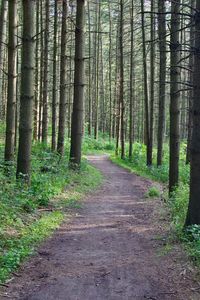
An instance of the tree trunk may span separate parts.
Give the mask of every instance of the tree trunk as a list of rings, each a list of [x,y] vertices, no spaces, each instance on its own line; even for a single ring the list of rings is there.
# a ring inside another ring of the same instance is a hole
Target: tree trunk
[[[3,57],[4,51],[3,51],[5,47],[4,46],[5,40],[6,26],[7,18],[8,4],[8,0],[3,0],[1,1],[0,18],[0,73],[2,73],[3,65]],[[0,83],[1,81],[0,87],[1,89],[2,85],[2,78],[0,78]],[[2,107],[2,103],[0,103],[1,108]]]
[[[15,132],[15,124],[16,102],[16,84],[17,76],[16,72],[17,52],[17,0],[9,0],[9,32],[8,55],[8,80],[7,103],[6,126],[6,130],[5,153],[5,160],[10,161],[14,159]]]
[[[112,23],[111,8],[110,3],[108,0],[109,18],[109,72],[108,70],[109,74],[109,139],[111,142],[112,136],[112,126],[113,122],[112,115],[113,114],[112,111],[113,108],[112,107],[113,104],[111,103],[113,102],[112,99]]]
[[[133,120],[133,111],[134,101],[133,92],[134,92],[133,88],[133,84],[134,70],[133,71],[134,65],[134,24],[134,0],[132,0],[131,7],[131,44],[130,63],[130,99],[129,124],[129,159],[131,159],[132,158],[133,150],[134,129]]]
[[[37,139],[38,125],[38,112],[39,94],[40,89],[39,80],[39,41],[38,36],[40,31],[39,24],[40,26],[39,17],[39,11],[40,5],[39,1],[37,1],[36,18],[36,33],[37,37],[36,42],[36,48],[35,67],[36,70],[35,75],[35,93],[34,112],[34,117],[33,134],[33,138],[36,142]]]
[[[171,16],[171,29],[170,52],[171,59],[170,80],[170,85],[171,83],[170,90],[170,154],[169,177],[169,193],[171,193],[178,184],[179,170],[179,146],[180,142],[179,131],[179,126],[180,106],[179,102],[180,98],[179,86],[178,82],[180,81],[180,69],[178,66],[180,58],[180,45],[179,40],[180,18],[180,0],[178,0],[175,2],[172,1],[171,8],[172,15]]]
[[[142,33],[143,51],[143,62],[144,80],[144,96],[145,114],[145,138],[147,149],[147,164],[148,166],[151,165],[151,156],[150,137],[149,118],[149,103],[148,88],[148,84],[147,77],[148,79],[147,73],[146,48],[146,44],[145,27],[144,8],[144,0],[141,0],[141,9],[142,27]]]
[[[186,160],[186,164],[189,164],[190,162],[190,157],[192,137],[193,125],[193,118],[192,114],[193,106],[193,94],[194,90],[192,89],[191,89],[188,94],[189,94],[188,107],[189,105],[188,122],[188,126],[187,145]],[[189,65],[189,69],[192,70],[194,69],[194,54],[192,50],[190,54]],[[191,26],[190,31],[190,42],[192,49],[194,46],[194,28],[195,27]],[[191,84],[193,85],[194,76],[193,72],[190,72],[189,79]],[[195,6],[195,0],[191,0],[191,14],[193,14],[193,9]]]
[[[120,0],[120,32],[119,36],[120,40],[120,47],[119,45],[120,53],[120,83],[119,81],[120,89],[120,100],[121,118],[121,158],[124,159],[125,157],[125,123],[124,118],[125,112],[124,93],[124,62],[123,47],[123,43],[124,25],[124,5],[123,0]]]
[[[58,139],[57,150],[60,155],[63,155],[64,151],[64,145],[66,121],[66,107],[67,103],[66,94],[67,96],[66,89],[66,85],[67,65],[66,53],[67,39],[67,15],[68,11],[67,4],[67,0],[63,0],[63,9],[62,22],[61,43],[61,49],[60,70],[60,93],[59,114],[59,120]]]
[[[43,85],[43,107],[42,126],[42,142],[46,144],[47,143],[48,133],[48,89],[49,85],[48,81],[49,63],[48,59],[49,57],[49,23],[50,5],[49,0],[46,0],[45,5],[46,16],[45,23],[45,27],[44,48],[45,46],[44,53],[44,66]]]
[[[39,106],[39,112],[38,129],[38,141],[42,140],[41,139],[42,133],[42,117],[43,99],[43,84],[44,66],[44,41],[43,24],[43,1],[41,1],[40,4],[40,29],[41,33],[40,42],[40,54],[41,52],[40,61],[40,89]]]
[[[53,79],[52,98],[52,141],[51,145],[52,151],[55,151],[56,147],[56,131],[57,111],[57,46],[58,26],[58,5],[57,0],[55,0],[54,3],[54,36],[53,55]]]
[[[150,32],[151,37],[150,60],[150,68],[151,72],[150,81],[150,125],[149,127],[150,133],[149,140],[150,138],[149,147],[149,155],[150,153],[149,160],[149,165],[152,165],[153,145],[153,140],[154,134],[153,136],[154,126],[154,111],[155,93],[154,89],[155,73],[155,41],[154,43],[155,35],[155,18],[154,13],[151,13],[151,34]],[[154,0],[151,0],[151,12],[154,12]]]
[[[80,166],[81,160],[81,150],[83,127],[83,119],[84,97],[84,58],[85,36],[84,32],[85,18],[85,0],[77,0],[76,26],[75,37],[75,63],[74,86],[74,97],[73,108],[72,121],[71,138],[70,161],[73,164]]]
[[[186,221],[186,226],[195,224],[200,225],[200,200],[199,202],[200,188],[199,182],[200,174],[200,98],[199,100],[200,94],[200,58],[199,54],[200,50],[200,20],[199,16],[200,6],[200,0],[196,0],[196,17],[194,17],[195,23],[195,41],[194,64],[194,76],[193,111],[192,113],[193,117],[193,130],[191,148],[191,165],[190,188],[190,195],[189,204]]]
[[[101,4],[100,0],[99,3],[97,0],[97,8],[96,17],[97,21],[96,30],[96,36],[97,42],[96,41],[97,50],[95,46],[94,52],[95,50],[96,70],[95,79],[96,77],[95,84],[95,90],[96,88],[95,97],[95,107],[96,105],[95,114],[95,119],[94,134],[94,138],[97,139],[98,139],[99,127],[99,64],[100,44],[101,18]]]
[[[20,110],[19,135],[19,144],[17,166],[17,177],[22,177],[26,182],[30,181],[31,151],[32,137],[32,120],[33,112],[34,90],[34,79],[35,47],[35,8],[36,0],[23,0],[23,33],[22,43],[21,78],[21,87]]]
[[[92,87],[91,80],[91,30],[90,9],[90,5],[88,0],[87,4],[88,14],[88,31],[89,29],[88,36],[89,34],[88,41],[88,47],[89,59],[89,63],[88,86],[89,109],[88,126],[88,133],[91,137],[92,133],[92,105],[91,88]]]
[[[165,124],[165,105],[166,83],[165,85],[166,77],[166,18],[165,13],[166,9],[165,4],[165,0],[158,0],[158,13],[159,11],[158,20],[158,26],[159,42],[160,60],[159,81],[159,102],[158,123],[158,128],[157,141],[158,145],[157,152],[157,166],[158,166],[162,165],[163,147],[164,134]]]

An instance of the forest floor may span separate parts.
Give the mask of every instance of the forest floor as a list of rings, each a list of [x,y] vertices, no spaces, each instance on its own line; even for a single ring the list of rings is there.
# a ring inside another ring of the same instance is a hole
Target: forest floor
[[[179,246],[175,245],[171,249],[167,249],[166,241],[169,232],[169,225],[163,213],[161,200],[148,198],[144,195],[153,184],[151,181],[135,175],[115,165],[105,156],[89,156],[90,162],[99,169],[105,177],[103,185],[94,193],[84,199],[83,207],[76,210],[70,222],[66,222],[57,230],[53,236],[39,247],[38,254],[27,261],[12,281],[0,291],[0,299],[47,300],[135,300],[140,299],[163,300],[167,299],[188,300],[195,300],[200,299],[200,285],[195,278],[195,269],[191,265],[186,256]]]

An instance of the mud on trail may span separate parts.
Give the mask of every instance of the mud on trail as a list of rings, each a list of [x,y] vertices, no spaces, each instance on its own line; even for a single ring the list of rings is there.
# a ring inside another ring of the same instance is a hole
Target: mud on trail
[[[159,255],[163,248],[162,241],[157,236],[167,237],[167,228],[158,226],[161,221],[157,212],[161,203],[154,200],[146,199],[144,195],[151,185],[150,181],[137,176],[113,164],[105,156],[93,157],[88,158],[92,164],[99,168],[106,177],[105,182],[99,190],[85,199],[83,206],[69,223],[65,223],[55,233],[52,238],[43,243],[38,250],[38,254],[23,265],[18,275],[3,292],[8,296],[1,299],[44,300],[138,300],[142,299],[159,300],[171,299],[184,300],[193,300],[200,299],[199,286],[197,282],[192,279],[192,272],[183,253],[178,249],[164,255]]]

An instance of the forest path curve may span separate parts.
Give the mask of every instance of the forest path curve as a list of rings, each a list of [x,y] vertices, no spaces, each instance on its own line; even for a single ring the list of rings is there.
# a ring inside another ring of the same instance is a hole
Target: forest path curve
[[[4,291],[11,299],[34,300],[138,300],[142,299],[161,300],[175,299],[180,300],[195,300],[200,299],[200,295],[197,288],[195,293],[194,288],[199,286],[191,278],[189,269],[183,253],[179,249],[164,255],[158,255],[162,250],[162,241],[157,238],[161,234],[164,238],[167,234],[167,229],[159,226],[158,214],[157,209],[160,205],[156,200],[145,199],[145,193],[152,183],[148,180],[133,174],[115,165],[105,156],[89,156],[89,161],[100,170],[106,178],[104,184],[94,193],[88,196],[85,200],[83,206],[72,220],[63,224],[50,239],[43,243],[38,250],[38,254],[27,262],[19,273],[20,277],[16,277]]]

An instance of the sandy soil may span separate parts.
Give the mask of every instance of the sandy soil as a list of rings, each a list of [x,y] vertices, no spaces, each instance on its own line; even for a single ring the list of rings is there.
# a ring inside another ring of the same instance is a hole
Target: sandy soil
[[[193,270],[188,263],[184,254],[178,247],[164,255],[163,242],[168,234],[166,224],[163,220],[163,216],[158,213],[162,204],[158,201],[146,199],[144,195],[152,183],[148,180],[139,177],[113,164],[104,156],[92,156],[88,159],[107,177],[104,184],[94,193],[85,199],[83,206],[69,223],[64,223],[58,231],[38,249],[38,253],[22,266],[18,276],[11,281],[8,287],[0,291],[0,299],[47,300],[135,300],[143,299],[160,300],[170,299],[185,300],[195,300],[200,299],[200,286],[193,276]]]

